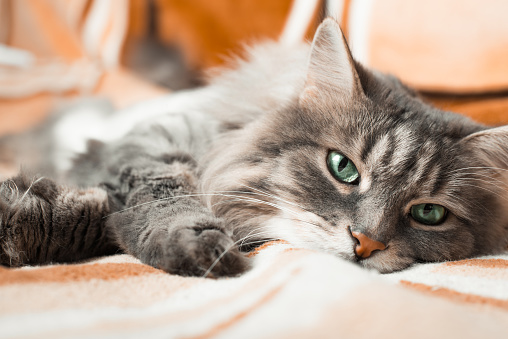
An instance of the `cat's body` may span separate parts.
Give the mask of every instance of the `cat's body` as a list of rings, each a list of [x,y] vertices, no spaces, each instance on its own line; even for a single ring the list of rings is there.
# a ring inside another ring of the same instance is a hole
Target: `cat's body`
[[[168,106],[141,124],[125,135],[114,135],[119,128],[115,117],[111,118],[102,142],[90,142],[87,152],[78,157],[67,175],[68,186],[55,185],[49,178],[33,180],[20,176],[2,183],[0,206],[0,263],[11,266],[83,259],[90,256],[113,253],[120,249],[169,272],[187,275],[233,275],[243,272],[249,265],[241,251],[271,239],[283,239],[295,245],[324,251],[384,272],[402,269],[416,262],[449,260],[506,250],[508,235],[506,174],[508,167],[508,128],[489,129],[457,115],[440,111],[424,103],[394,78],[369,71],[353,61],[336,23],[328,19],[320,27],[312,45],[289,48],[270,44],[254,50],[250,62],[240,62],[237,70],[224,72],[210,86],[173,96]],[[79,189],[72,186],[100,188]]]

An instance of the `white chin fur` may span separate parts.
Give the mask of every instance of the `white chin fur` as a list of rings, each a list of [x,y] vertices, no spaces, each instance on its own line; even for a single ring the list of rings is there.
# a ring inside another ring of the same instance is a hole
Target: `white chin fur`
[[[311,213],[305,213],[298,216],[299,220],[292,218],[292,215],[286,212],[282,212],[279,216],[269,219],[264,226],[271,236],[288,242],[296,247],[309,249],[327,253],[344,258],[351,261],[355,261],[354,248],[355,243],[345,228],[335,227],[323,224],[324,220],[317,224],[316,219],[320,218],[312,214],[312,218],[308,218]],[[303,221],[311,222],[311,224]]]

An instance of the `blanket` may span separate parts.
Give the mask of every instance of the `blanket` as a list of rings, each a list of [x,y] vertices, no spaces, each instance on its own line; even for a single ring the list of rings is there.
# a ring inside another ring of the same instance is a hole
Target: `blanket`
[[[0,338],[287,338],[466,338],[508,338],[508,253],[459,261],[431,264],[420,264],[404,271],[383,275],[362,269],[354,264],[327,254],[292,247],[286,242],[267,243],[251,254],[253,268],[242,276],[217,280],[171,275],[142,264],[130,255],[115,255],[77,264],[28,267],[17,269],[0,268]]]

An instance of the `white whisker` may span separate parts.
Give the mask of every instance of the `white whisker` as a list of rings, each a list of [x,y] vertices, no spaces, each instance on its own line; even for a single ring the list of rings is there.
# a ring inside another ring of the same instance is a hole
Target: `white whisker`
[[[30,190],[33,186],[35,184],[44,179],[44,177],[41,177],[36,180],[32,180],[32,182],[26,191],[18,201],[17,203],[21,203],[25,197],[29,192]]]
[[[464,183],[454,185],[457,187],[460,187],[460,185],[463,185],[472,187],[482,189],[491,193],[507,201],[508,201],[508,198],[504,196],[503,196],[496,192],[488,189],[484,187],[477,185],[470,184]]]
[[[254,235],[243,237],[240,239],[236,241],[230,246],[223,251],[210,266],[205,272],[203,276],[202,277],[204,278],[208,276],[213,269],[226,254],[233,248],[235,248],[238,243],[242,241],[246,240],[246,238],[258,236],[255,233]]]
[[[293,202],[288,201],[275,195],[252,187],[247,185],[242,184],[242,186],[246,187],[247,188],[258,192],[261,194],[265,195],[265,196],[273,198],[288,204],[292,205],[301,209],[304,211],[308,212],[305,208],[300,205]]]
[[[489,179],[498,183],[502,185],[506,185],[507,183],[500,180],[491,176],[483,174],[478,173],[474,173],[468,172],[470,173],[461,173],[462,177],[454,178],[454,180],[469,179],[477,180],[481,180],[480,178],[468,177],[462,176],[464,175],[469,175],[480,176]],[[486,180],[483,181],[490,184],[492,184],[492,183]]]
[[[466,167],[453,170],[448,173],[453,173],[465,170],[475,169],[480,170],[495,170],[504,171],[508,172],[508,169],[501,168],[497,167],[481,166],[474,166],[470,167]]]
[[[181,195],[162,198],[153,200],[135,205],[118,211],[114,212],[103,217],[103,219],[115,214],[123,212],[139,207],[162,201],[171,200],[181,198],[190,197],[213,196],[229,196],[220,192],[219,192],[215,193],[196,193]],[[230,192],[235,193],[249,194],[248,192],[230,191],[222,191],[228,193]],[[231,195],[234,196],[236,195]]]

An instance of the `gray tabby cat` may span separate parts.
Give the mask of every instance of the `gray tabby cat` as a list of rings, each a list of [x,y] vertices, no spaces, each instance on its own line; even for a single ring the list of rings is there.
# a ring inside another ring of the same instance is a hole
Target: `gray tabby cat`
[[[327,252],[383,272],[403,269],[414,263],[457,259],[505,250],[508,242],[507,174],[508,164],[508,127],[488,128],[461,116],[439,110],[425,103],[396,79],[367,69],[353,60],[337,23],[328,18],[320,26],[311,46],[286,47],[265,45],[253,50],[250,62],[239,61],[235,71],[226,71],[206,87],[174,96],[175,105],[167,107],[167,113],[137,126],[124,137],[109,142],[89,141],[88,152],[78,155],[62,186],[42,177],[35,179],[20,175],[3,183],[0,192],[0,263],[9,266],[74,261],[121,251],[134,255],[143,262],[171,273],[186,275],[230,276],[245,272],[249,264],[244,252],[267,240],[282,239],[298,246]]]

